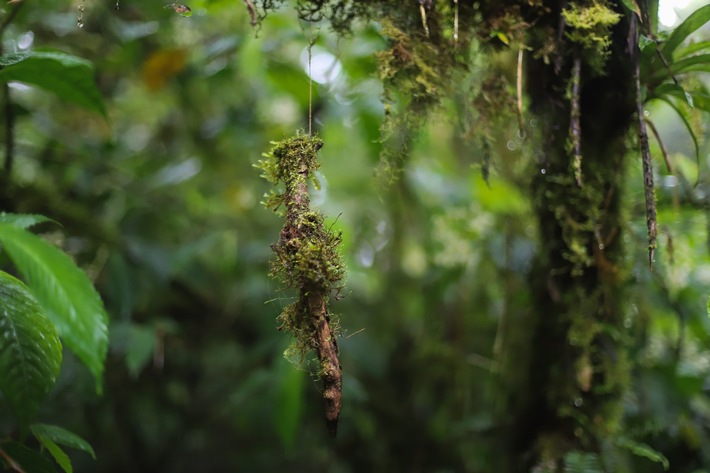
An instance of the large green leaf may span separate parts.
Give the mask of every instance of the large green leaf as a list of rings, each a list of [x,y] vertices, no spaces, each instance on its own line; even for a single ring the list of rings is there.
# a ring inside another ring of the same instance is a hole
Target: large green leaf
[[[31,430],[33,434],[38,440],[43,441],[40,439],[48,439],[57,444],[69,448],[71,448],[86,452],[95,458],[95,453],[91,445],[85,440],[76,434],[59,426],[38,423],[31,426]]]
[[[11,460],[15,463],[26,473],[56,473],[56,470],[49,459],[45,457],[38,452],[28,448],[23,445],[15,442],[0,443],[0,447]]]
[[[88,61],[59,51],[45,50],[37,50],[29,52],[17,53],[0,56],[0,83],[15,81],[37,86],[55,94],[65,100],[101,114],[106,115],[103,99],[95,84],[93,65]]]
[[[0,223],[0,243],[27,282],[31,290],[56,326],[59,333],[66,345],[89,368],[96,380],[97,390],[101,389],[101,381],[108,344],[107,315],[100,298],[86,274],[73,263],[69,257],[57,248],[29,232],[10,225]]]
[[[710,5],[705,5],[695,11],[684,21],[672,31],[662,49],[662,53],[666,58],[670,58],[673,54],[678,46],[680,46],[687,37],[701,27],[710,20]]]
[[[7,273],[0,272],[0,390],[16,414],[20,425],[20,430],[23,436],[38,407],[54,384],[60,369],[62,354],[61,344],[54,326],[44,313],[41,307],[23,283]]]
[[[0,223],[7,223],[16,226],[16,227],[25,229],[37,224],[53,220],[41,215],[33,214],[15,214],[2,212],[0,215]]]

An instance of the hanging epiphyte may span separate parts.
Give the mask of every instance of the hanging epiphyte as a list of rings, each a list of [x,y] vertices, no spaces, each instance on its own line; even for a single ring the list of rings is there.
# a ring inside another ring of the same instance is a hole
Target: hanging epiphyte
[[[174,12],[184,17],[189,17],[193,14],[192,13],[191,9],[186,5],[182,4],[172,3],[173,4],[166,5],[165,8],[168,9],[173,9]]]

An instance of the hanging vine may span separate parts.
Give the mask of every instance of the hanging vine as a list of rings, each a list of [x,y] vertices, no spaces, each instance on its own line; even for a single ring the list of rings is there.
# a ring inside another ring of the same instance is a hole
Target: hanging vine
[[[338,322],[328,308],[329,297],[342,289],[345,272],[345,267],[338,250],[342,235],[325,227],[323,214],[310,210],[308,185],[319,165],[316,154],[324,144],[319,138],[303,135],[299,135],[277,143],[274,147],[257,166],[263,171],[262,177],[275,185],[283,185],[282,189],[269,193],[264,205],[281,213],[285,220],[279,240],[271,246],[276,257],[272,264],[271,275],[279,279],[285,286],[295,288],[299,291],[297,299],[284,308],[278,318],[280,329],[290,331],[294,338],[290,352],[303,358],[311,349],[315,352],[319,363],[318,375],[323,383],[323,395],[325,402],[325,416],[329,433],[333,438],[336,434],[341,407],[342,389],[342,377],[337,343]],[[286,211],[279,211],[283,205]]]

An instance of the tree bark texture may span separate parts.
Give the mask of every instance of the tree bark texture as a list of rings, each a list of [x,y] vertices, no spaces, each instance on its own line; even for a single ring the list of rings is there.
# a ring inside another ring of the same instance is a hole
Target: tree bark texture
[[[518,386],[508,402],[513,413],[506,438],[508,452],[507,471],[563,471],[565,454],[572,451],[599,452],[603,441],[612,437],[620,422],[621,400],[629,375],[625,352],[621,282],[625,276],[623,266],[621,197],[623,189],[625,142],[635,112],[633,75],[627,43],[628,25],[624,18],[613,27],[610,47],[603,74],[599,73],[566,38],[561,14],[567,2],[549,1],[550,11],[532,31],[543,31],[545,23],[557,32],[556,59],[547,62],[531,57],[527,62],[526,80],[532,111],[539,122],[533,170],[532,191],[540,238],[539,255],[530,276],[534,297],[527,355],[516,363]],[[621,13],[621,5],[613,5]]]

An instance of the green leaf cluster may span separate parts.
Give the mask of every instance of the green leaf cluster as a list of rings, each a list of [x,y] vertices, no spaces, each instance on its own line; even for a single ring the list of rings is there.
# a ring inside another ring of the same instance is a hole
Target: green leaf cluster
[[[14,412],[19,426],[20,439],[24,439],[30,430],[66,473],[72,473],[71,463],[59,444],[93,453],[90,446],[77,436],[58,427],[30,423],[58,378],[62,357],[62,340],[86,365],[95,377],[97,389],[100,390],[108,340],[107,333],[107,317],[102,303],[91,282],[83,271],[76,267],[69,257],[57,248],[26,230],[29,226],[50,220],[38,215],[19,215],[2,213],[0,217],[0,245],[28,285],[4,271],[0,271],[0,392]],[[54,471],[53,466],[43,457],[19,443],[0,442],[5,459],[10,459],[29,472]]]
[[[96,86],[94,79],[94,70],[91,62],[60,51],[38,49],[33,51],[8,54],[0,56],[0,83],[6,83],[14,81],[36,86],[56,95],[60,98],[105,116],[106,112],[102,97]]]

